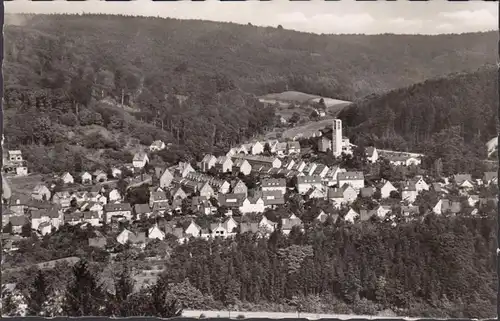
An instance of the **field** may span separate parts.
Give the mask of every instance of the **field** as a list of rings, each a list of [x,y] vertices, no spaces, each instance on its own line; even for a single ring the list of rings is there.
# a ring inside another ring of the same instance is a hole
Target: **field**
[[[328,118],[317,121],[312,121],[307,123],[303,125],[296,126],[285,130],[280,134],[283,139],[292,139],[300,134],[303,137],[310,137],[314,133],[332,124],[332,118]],[[264,138],[269,139],[276,137],[276,131],[265,134],[267,135]]]
[[[322,97],[328,109],[329,108],[339,104],[347,104],[351,102],[336,99],[318,96],[296,91],[288,91],[280,93],[273,93],[261,96],[259,99],[271,101],[292,102],[298,103],[298,104],[310,102],[312,103],[314,102],[318,103]]]
[[[44,176],[40,174],[31,174],[27,176],[19,176],[7,177],[7,179],[10,184],[11,189],[13,193],[24,194],[31,194],[35,186],[39,184],[44,180]]]

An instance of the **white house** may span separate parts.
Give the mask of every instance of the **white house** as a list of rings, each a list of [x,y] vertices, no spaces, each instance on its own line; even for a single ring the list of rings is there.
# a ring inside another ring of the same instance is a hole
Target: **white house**
[[[124,229],[117,237],[117,242],[123,245],[125,245],[131,239],[134,237],[134,233],[128,230],[129,229]]]
[[[156,140],[150,145],[149,150],[152,152],[160,151],[166,148],[166,144],[162,141],[160,140]]]
[[[427,191],[429,190],[429,185],[424,181],[422,177],[417,177],[411,181],[414,184],[417,191],[418,192],[420,192],[424,190]]]
[[[248,161],[244,159],[235,159],[234,161],[233,168],[237,168],[238,171],[244,175],[248,175],[251,173],[252,167]]]
[[[146,153],[142,152],[139,152],[134,155],[133,161],[132,163],[134,168],[140,169],[144,168],[147,163],[149,163],[149,159]]]
[[[298,176],[297,179],[297,189],[298,193],[303,195],[307,193],[311,188],[315,187],[320,188],[323,186],[321,177],[317,176]]]
[[[43,236],[47,235],[51,233],[53,228],[52,224],[49,222],[43,222],[38,226],[38,230],[42,236]]]
[[[340,172],[337,176],[337,186],[340,187],[344,185],[345,184],[347,184],[351,186],[358,192],[360,191],[359,190],[365,186],[364,180],[364,176],[363,172]]]
[[[205,182],[201,187],[199,190],[199,195],[208,198],[206,199],[210,199],[211,197],[215,196],[215,192],[211,186],[208,182]]]
[[[201,229],[199,225],[198,225],[193,221],[191,221],[191,222],[184,232],[186,235],[195,237],[199,237],[201,232]]]
[[[169,188],[174,178],[173,174],[167,169],[165,169],[165,170],[161,175],[159,181],[159,186],[162,188]]]
[[[85,211],[87,212],[83,212],[83,221],[93,226],[99,226],[101,225],[100,222],[102,218],[102,215],[95,211]]]
[[[366,147],[365,153],[367,160],[372,163],[375,163],[378,159],[379,158],[377,149],[374,147],[368,147],[367,149]]]
[[[91,174],[87,172],[83,172],[80,177],[81,177],[81,180],[82,184],[88,185],[86,184],[92,184],[92,176]]]
[[[261,182],[261,188],[263,192],[272,191],[276,190],[282,192],[280,193],[285,194],[287,188],[286,183],[286,179],[274,179],[271,178],[267,179],[263,179]]]
[[[264,144],[260,143],[262,142],[256,141],[258,142],[253,143],[249,151],[252,155],[255,155],[262,154],[264,150]]]
[[[242,214],[251,213],[263,213],[265,209],[265,205],[263,199],[260,197],[249,197],[245,198],[242,204],[239,208],[239,209]]]
[[[418,195],[418,192],[416,188],[415,184],[409,183],[411,184],[406,184],[406,185],[402,187],[401,196],[402,200],[407,201],[411,204],[411,203],[415,202],[416,199]]]
[[[65,184],[72,184],[74,183],[74,179],[72,175],[69,172],[65,172],[61,177],[62,182]]]
[[[319,164],[314,163],[310,163],[309,165],[304,168],[303,173],[307,176],[312,176],[316,169],[318,165]]]
[[[380,187],[381,197],[384,198],[388,198],[390,197],[390,193],[397,190],[390,181],[385,181],[385,182],[381,188]]]
[[[109,194],[108,199],[109,203],[121,202],[122,198],[119,191],[116,189],[114,189],[109,192]]]
[[[153,227],[149,228],[148,233],[148,238],[151,239],[155,239],[164,240],[165,238],[165,234],[158,226],[158,224],[155,224]]]
[[[40,184],[36,186],[35,187],[31,195],[33,199],[43,201],[41,200],[49,201],[51,197],[51,193],[47,186],[43,185],[44,184]]]
[[[215,168],[219,171],[223,173],[231,172],[232,170],[233,162],[230,157],[222,156],[218,158],[216,163],[215,164]]]
[[[208,171],[213,167],[214,167],[217,161],[217,158],[213,155],[208,154],[206,155],[205,155],[201,162],[201,169],[203,172],[207,172]]]
[[[277,227],[278,223],[270,221],[265,215],[264,215],[260,221],[259,224],[259,228],[260,228],[266,231],[271,232],[275,231],[275,230]]]
[[[117,178],[121,177],[122,173],[122,171],[118,168],[113,167],[111,170],[111,171],[113,178]]]
[[[350,221],[348,222],[354,223],[355,219],[359,216],[359,214],[351,208],[350,208],[348,212],[346,213],[345,218],[344,216],[345,221]]]
[[[132,219],[132,209],[129,203],[114,203],[112,204],[107,204],[104,206],[104,210],[106,218],[106,222],[110,224],[112,216],[113,217],[122,217],[129,221]]]

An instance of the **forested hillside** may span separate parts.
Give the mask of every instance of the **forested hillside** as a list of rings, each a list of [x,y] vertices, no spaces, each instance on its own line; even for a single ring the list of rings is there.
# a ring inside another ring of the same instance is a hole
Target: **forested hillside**
[[[339,117],[344,120],[349,132],[357,134],[351,136],[356,144],[374,145],[380,148],[391,148],[425,153],[432,159],[442,158],[446,172],[458,172],[473,169],[471,159],[485,159],[488,154],[484,143],[497,136],[498,124],[498,70],[493,67],[484,67],[472,73],[461,73],[427,81],[408,87],[399,89],[380,95],[374,94],[356,102],[341,112]]]
[[[495,62],[495,32],[439,36],[408,36],[316,35],[278,29],[201,21],[98,15],[17,15],[8,17],[4,32],[5,127],[6,148],[22,148],[34,171],[75,170],[72,165],[82,163],[85,168],[97,163],[129,160],[136,147],[147,146],[157,138],[173,144],[169,155],[164,155],[164,161],[198,158],[205,152],[219,153],[274,126],[274,111],[257,102],[254,95],[291,90],[348,100],[367,94],[410,84],[454,71],[475,69],[486,62]]]

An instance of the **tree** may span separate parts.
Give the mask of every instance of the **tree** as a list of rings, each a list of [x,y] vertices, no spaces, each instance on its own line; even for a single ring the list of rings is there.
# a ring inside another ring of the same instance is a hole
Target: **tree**
[[[31,228],[31,224],[29,223],[27,223],[23,225],[21,229],[21,236],[26,238],[31,236],[32,232]]]
[[[182,314],[182,305],[177,299],[173,299],[167,298],[167,295],[169,287],[168,284],[164,278],[159,278],[155,285],[150,288],[150,314],[158,317],[165,318],[169,318],[179,316]]]
[[[12,234],[13,234],[13,227],[11,222],[8,222],[4,227],[2,230],[3,233]]]
[[[132,312],[130,302],[130,297],[133,293],[135,281],[131,278],[130,271],[126,266],[119,271],[117,276],[114,281],[115,293],[112,299],[112,310],[113,315],[123,317],[133,316],[137,314],[130,313]]]
[[[48,282],[43,271],[39,270],[38,271],[32,285],[29,289],[28,304],[28,314],[33,316],[40,315],[44,304],[47,301],[49,294]]]
[[[69,316],[97,316],[102,314],[105,302],[105,298],[103,288],[99,281],[89,269],[88,262],[81,260],[73,266],[73,281],[68,285],[64,296],[63,311]]]

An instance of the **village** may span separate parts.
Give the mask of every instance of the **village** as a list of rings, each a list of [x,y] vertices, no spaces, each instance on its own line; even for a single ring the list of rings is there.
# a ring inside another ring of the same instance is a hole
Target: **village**
[[[3,251],[16,251],[16,241],[34,233],[41,238],[49,237],[64,225],[78,226],[82,228],[107,226],[107,235],[100,232],[88,240],[89,246],[105,249],[110,235],[120,244],[143,249],[149,241],[175,238],[181,244],[196,238],[208,239],[233,237],[239,234],[250,233],[264,237],[277,230],[288,236],[294,229],[303,230],[308,227],[299,213],[295,213],[287,206],[291,199],[299,199],[303,202],[315,200],[329,206],[315,210],[313,222],[321,223],[343,221],[350,225],[376,218],[393,224],[431,213],[438,215],[464,213],[474,215],[478,213],[478,208],[490,201],[496,202],[496,198],[481,196],[478,189],[497,184],[498,172],[485,172],[482,178],[473,179],[469,173],[458,173],[450,177],[417,176],[403,181],[367,180],[365,173],[305,160],[299,141],[268,140],[253,142],[232,148],[223,156],[206,155],[198,164],[182,162],[168,168],[150,167],[148,158],[151,153],[169,148],[164,142],[156,141],[145,151],[135,155],[132,164],[73,175],[69,173],[59,173],[50,181],[39,182],[30,194],[12,193],[11,198],[2,200]],[[334,119],[330,128],[317,138],[317,150],[321,153],[329,153],[336,157],[353,153],[354,145],[343,135],[341,119]],[[392,166],[419,167],[423,155],[415,153],[402,153],[367,147],[365,153],[366,162],[373,164],[386,159]],[[4,171],[7,181],[32,175],[19,150],[8,150],[4,155]],[[418,196],[431,190],[437,197],[429,210],[415,205]],[[359,199],[370,200],[372,206],[351,206]],[[149,195],[147,200],[142,194],[127,200],[126,195],[132,190]],[[284,209],[285,217],[268,216],[269,211]],[[125,186],[119,186],[124,172],[128,172]],[[250,187],[245,182],[249,177],[258,178]],[[139,221],[145,224],[134,224]]]

